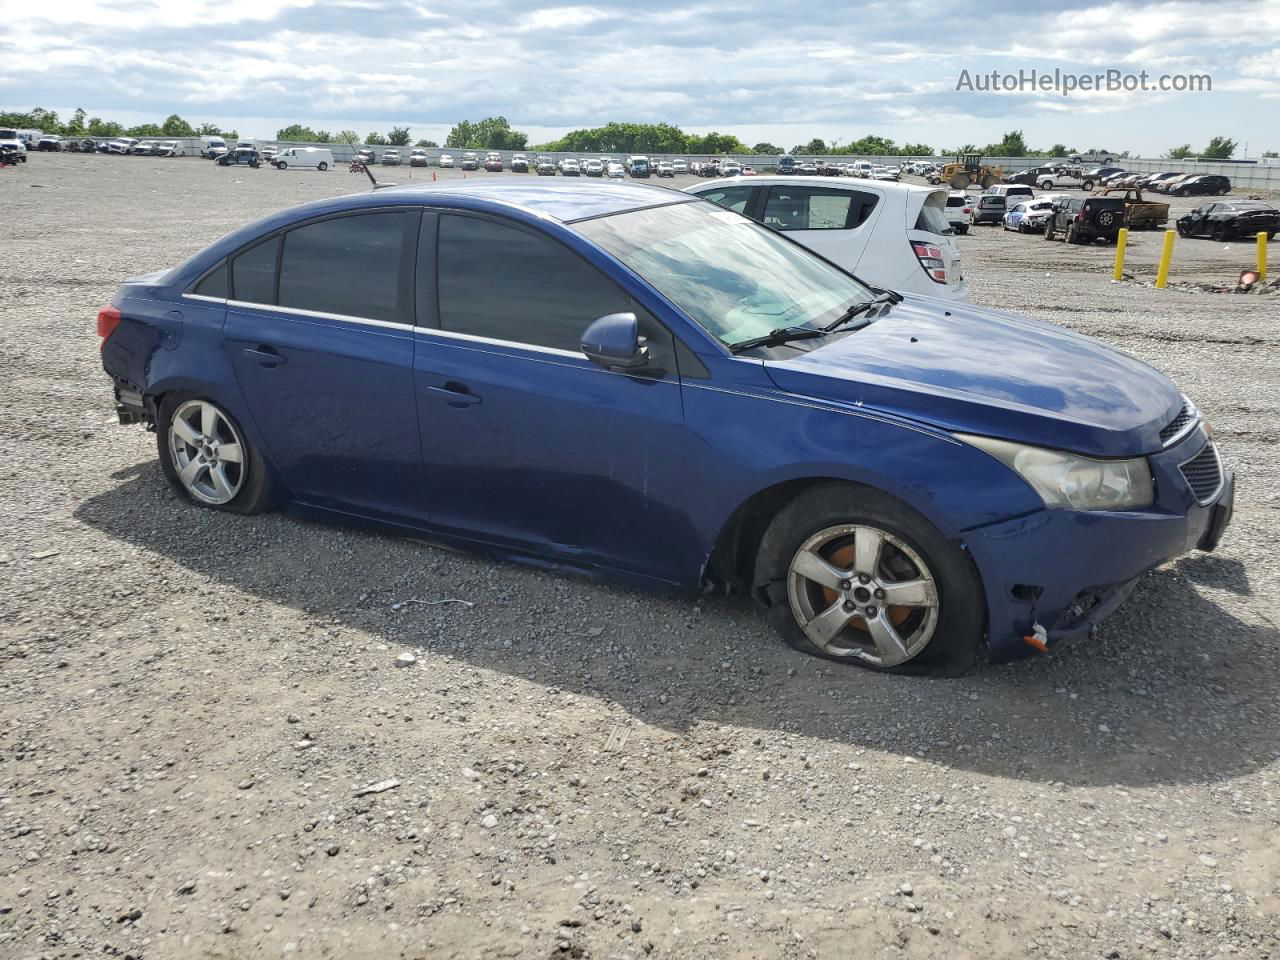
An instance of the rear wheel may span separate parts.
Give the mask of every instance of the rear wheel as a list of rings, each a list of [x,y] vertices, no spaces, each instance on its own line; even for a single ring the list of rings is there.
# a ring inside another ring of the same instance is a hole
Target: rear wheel
[[[1081,189],[1085,191],[1092,191],[1095,185],[1093,180],[1085,179],[1081,185]]]
[[[879,671],[925,671],[956,675],[974,668],[984,649],[985,601],[980,580],[970,559],[916,512],[881,492],[849,485],[833,484],[813,488],[788,505],[775,518],[761,544],[756,578],[766,580],[771,622],[789,644],[802,652],[827,659],[858,664]]]
[[[276,168],[279,170],[283,170],[287,169],[287,161],[276,161]]]
[[[317,169],[322,172],[328,170],[328,164],[322,161],[318,164]]]
[[[1216,241],[1225,241],[1227,237],[1225,224],[1221,223],[1214,223],[1211,229],[1211,236]]]
[[[1075,244],[1079,242],[1077,235],[1076,225],[1073,223],[1068,226],[1065,237],[1065,242],[1069,244]]]
[[[1055,239],[1053,223],[1051,219],[1046,225],[1043,236],[1045,240],[1053,240]]]
[[[159,457],[163,473],[176,489],[197,504],[243,514],[257,513],[269,509],[274,503],[271,479],[265,463],[256,449],[252,448],[231,416],[211,400],[187,395],[170,395],[165,398],[159,409],[156,428]]]
[[[988,175],[981,178],[981,186],[985,189],[990,187],[998,183],[998,178],[992,175]]]

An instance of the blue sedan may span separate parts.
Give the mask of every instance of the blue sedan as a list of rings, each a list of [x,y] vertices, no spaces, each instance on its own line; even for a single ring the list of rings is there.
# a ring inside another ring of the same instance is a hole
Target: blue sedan
[[[324,516],[372,520],[482,552],[591,571],[649,587],[674,590],[731,589],[754,597],[787,642],[807,653],[877,669],[960,673],[986,658],[1006,659],[1084,631],[1117,606],[1142,572],[1194,548],[1214,549],[1231,514],[1233,481],[1197,408],[1155,369],[1084,336],[1002,312],[873,289],[771,229],[696,197],[642,184],[515,180],[397,188],[296,206],[229,234],[178,267],[127,281],[98,317],[104,367],[113,382],[120,421],[154,428],[163,474],[194,505],[248,515],[287,502]]]

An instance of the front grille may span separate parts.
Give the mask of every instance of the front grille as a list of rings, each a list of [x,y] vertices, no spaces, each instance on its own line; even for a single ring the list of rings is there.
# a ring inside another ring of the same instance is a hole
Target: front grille
[[[1166,446],[1183,432],[1184,428],[1195,419],[1196,415],[1195,409],[1190,402],[1184,402],[1183,406],[1175,418],[1160,431],[1160,439]]]
[[[1179,469],[1199,504],[1204,505],[1211,501],[1218,493],[1222,484],[1222,470],[1215,444],[1210,440],[1196,456],[1180,465]]]

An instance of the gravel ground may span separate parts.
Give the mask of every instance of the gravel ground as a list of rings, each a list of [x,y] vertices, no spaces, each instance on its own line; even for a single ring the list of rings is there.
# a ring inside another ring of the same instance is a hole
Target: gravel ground
[[[1238,477],[1238,515],[1219,553],[1189,556],[1151,573],[1095,638],[1047,656],[953,681],[878,676],[792,653],[742,600],[672,600],[278,514],[243,519],[186,506],[162,482],[150,433],[115,425],[93,321],[121,278],[171,265],[238,224],[297,201],[361,188],[348,173],[223,169],[194,160],[39,155],[0,178],[8,241],[0,253],[0,413],[0,957],[312,957],[1017,958],[1280,957],[1280,661],[1277,628],[1277,428],[1280,412],[1277,300],[1110,284],[1110,248],[1080,249],[982,227],[960,241],[975,298],[1094,334],[1166,370],[1203,406]],[[1230,282],[1251,257],[1248,246],[1179,241],[1174,275]],[[1158,234],[1133,238],[1130,259],[1140,278],[1153,272]],[[456,598],[475,605],[409,603]]]

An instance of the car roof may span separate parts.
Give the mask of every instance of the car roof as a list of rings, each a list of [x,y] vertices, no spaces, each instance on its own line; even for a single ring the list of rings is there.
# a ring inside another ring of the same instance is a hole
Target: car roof
[[[841,178],[834,178],[815,180],[811,177],[773,174],[758,176],[752,181],[751,186],[764,186],[772,184],[799,185],[855,191],[880,191],[890,195],[925,194],[947,190],[947,187],[902,183],[885,181],[845,180]],[[740,185],[742,181],[738,177],[714,179],[693,184],[700,190],[709,187],[723,185]]]
[[[678,202],[688,199],[688,195],[662,187],[634,183],[606,184],[588,181],[538,180],[513,179],[509,180],[470,180],[462,182],[405,185],[320,203],[343,204],[339,208],[373,205],[368,198],[374,196],[384,199],[393,195],[401,202],[417,202],[428,203],[461,199],[463,207],[468,200],[515,208],[567,222]]]

